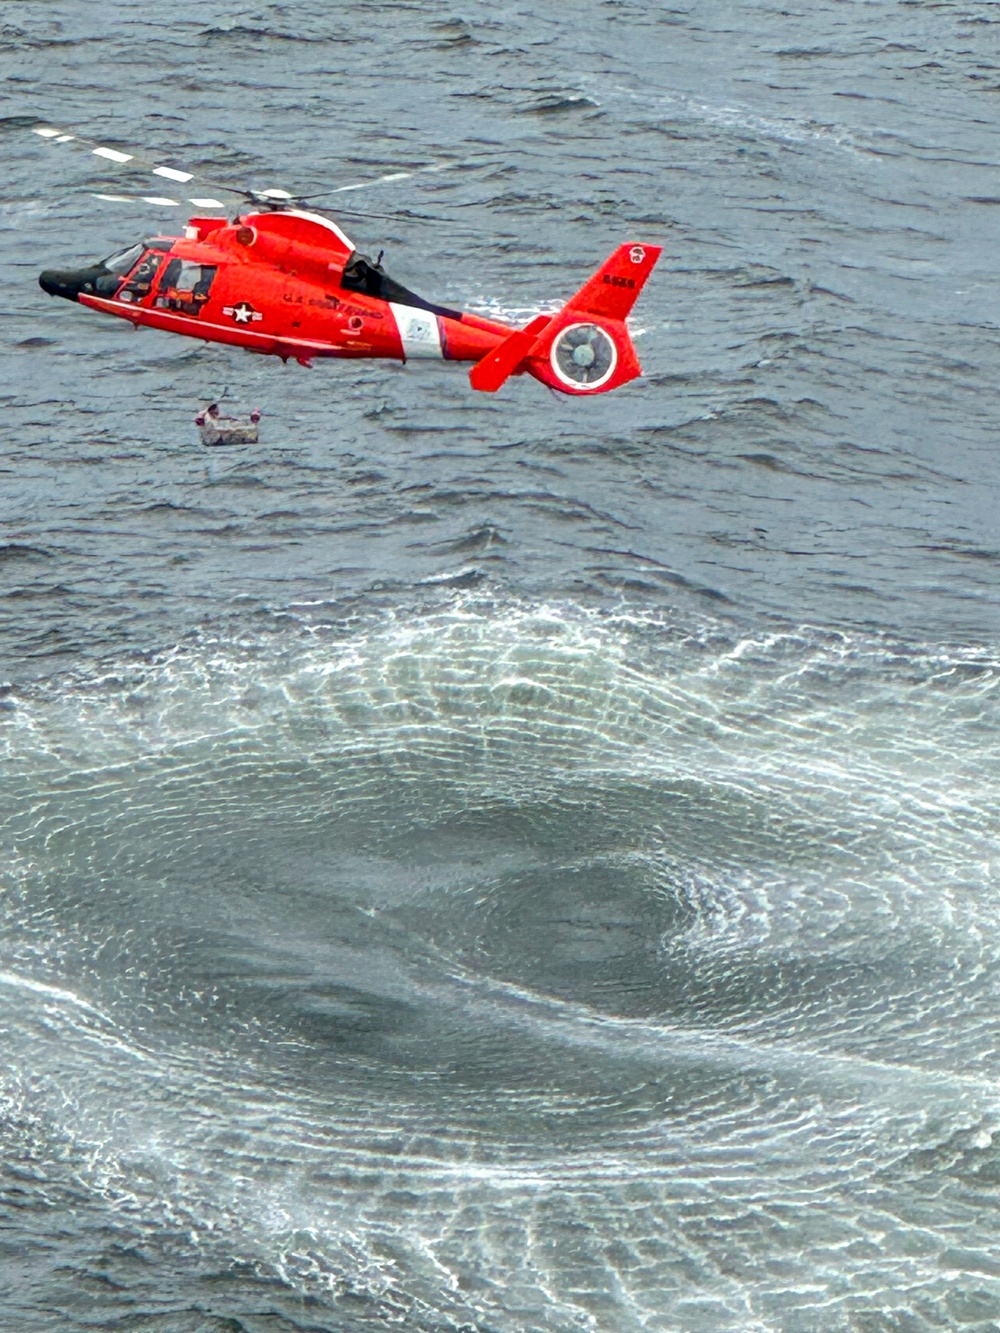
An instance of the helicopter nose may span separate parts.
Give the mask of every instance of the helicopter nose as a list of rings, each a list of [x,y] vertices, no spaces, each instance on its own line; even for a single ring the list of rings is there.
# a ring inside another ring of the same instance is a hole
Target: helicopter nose
[[[78,300],[79,293],[83,284],[76,281],[77,275],[68,271],[46,270],[39,275],[39,284],[46,293],[53,296],[59,296],[74,301]]]
[[[117,286],[121,279],[115,279],[102,265],[98,265],[76,270],[45,270],[39,276],[39,286],[50,295],[77,302],[81,293],[100,293],[99,279],[111,277],[113,286]]]
[[[77,301],[84,284],[82,273],[78,271],[46,270],[39,275],[39,284],[46,293],[53,296],[59,296],[72,301]]]

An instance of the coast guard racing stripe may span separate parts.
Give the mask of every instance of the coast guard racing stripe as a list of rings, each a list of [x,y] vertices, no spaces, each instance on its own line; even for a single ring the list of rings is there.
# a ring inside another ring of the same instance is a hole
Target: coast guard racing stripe
[[[400,336],[405,360],[416,358],[442,358],[443,354],[440,330],[436,316],[429,311],[395,303],[389,303]]]

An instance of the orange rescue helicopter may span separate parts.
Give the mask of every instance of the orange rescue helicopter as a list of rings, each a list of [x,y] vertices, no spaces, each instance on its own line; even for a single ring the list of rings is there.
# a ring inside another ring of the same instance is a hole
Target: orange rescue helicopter
[[[144,326],[310,364],[314,358],[384,357],[401,361],[428,358],[473,362],[469,378],[474,389],[495,392],[510,376],[527,372],[554,390],[577,396],[609,392],[642,374],[625,321],[661,253],[661,246],[632,242],[620,246],[559,311],[540,315],[521,329],[471,313],[450,309],[423,299],[389,276],[379,261],[362,254],[334,221],[302,206],[306,203],[281,190],[251,191],[213,185],[248,199],[252,209],[237,216],[192,216],[180,237],[154,235],[84,268],[42,271],[38,282],[46,292]],[[50,125],[33,124],[31,130],[49,143],[72,143],[109,162],[137,167],[180,184],[194,180],[194,175],[98,144]],[[225,208],[217,199],[193,198],[186,202],[202,208]],[[181,201],[140,195],[147,203],[177,206]],[[378,179],[393,182],[417,172],[396,172]],[[436,171],[458,164],[444,163],[416,169]],[[130,196],[98,195],[107,200],[132,200]]]

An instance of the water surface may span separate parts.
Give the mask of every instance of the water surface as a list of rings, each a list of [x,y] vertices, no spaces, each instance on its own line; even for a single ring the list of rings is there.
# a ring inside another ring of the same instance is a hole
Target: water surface
[[[376,1329],[713,1333],[891,1333],[1000,1327],[997,886],[998,735],[995,213],[1000,204],[995,4],[567,4],[550,14],[514,3],[175,5],[0,4],[5,302],[0,563],[2,897],[0,901],[0,1323],[20,1333],[90,1328],[149,1333]],[[441,216],[340,219],[357,243],[427,297],[519,320],[562,300],[623,239],[666,246],[633,320],[645,378],[615,395],[578,403],[518,379],[493,398],[473,393],[460,366],[329,363],[309,371],[107,323],[37,290],[40,268],[89,260],[185,217],[91,197],[149,186],[24,131],[30,115],[225,178],[306,192],[454,155],[466,167],[356,196],[357,207]],[[260,446],[203,451],[190,418],[223,388],[264,411]]]

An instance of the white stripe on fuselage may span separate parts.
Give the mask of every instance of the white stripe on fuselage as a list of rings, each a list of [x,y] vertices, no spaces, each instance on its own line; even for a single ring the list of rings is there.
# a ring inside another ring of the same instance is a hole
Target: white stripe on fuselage
[[[396,322],[403,348],[404,358],[442,358],[443,354],[439,327],[437,317],[430,311],[390,302],[389,305]]]

